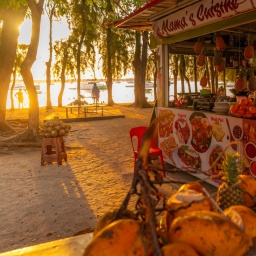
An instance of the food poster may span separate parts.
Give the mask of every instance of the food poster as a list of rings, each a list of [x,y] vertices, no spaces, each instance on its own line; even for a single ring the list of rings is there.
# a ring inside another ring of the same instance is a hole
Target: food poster
[[[244,166],[244,170],[245,174],[252,175],[255,179],[256,177],[256,120],[244,119],[243,120],[243,145],[242,143],[243,148]]]
[[[162,149],[165,161],[202,179],[206,179],[206,182],[210,183],[216,186],[220,185],[220,180],[216,179],[208,179],[208,175],[191,172],[198,169],[212,175],[218,175],[221,166],[222,158],[211,170],[210,168],[214,161],[228,144],[233,141],[238,141],[242,139],[242,119],[231,117],[224,115],[219,115],[198,111],[194,111],[171,108],[165,108],[157,107],[157,114],[160,119],[158,128],[159,134],[159,147]],[[237,151],[241,152],[241,146],[235,144],[231,148],[231,144],[227,150]]]

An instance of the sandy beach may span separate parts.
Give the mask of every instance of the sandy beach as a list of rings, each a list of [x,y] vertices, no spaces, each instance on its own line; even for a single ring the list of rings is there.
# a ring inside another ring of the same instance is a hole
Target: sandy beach
[[[111,209],[118,208],[123,200],[130,187],[133,174],[133,166],[134,162],[129,133],[131,127],[143,125],[149,126],[153,108],[140,109],[125,105],[115,105],[115,108],[123,114],[124,118],[118,118],[85,122],[71,122],[72,129],[65,139],[68,160],[61,165],[54,163],[41,166],[41,146],[30,146],[4,145],[4,140],[0,141],[0,158],[1,162],[0,171],[0,193],[1,197],[0,206],[0,224],[1,234],[0,253],[37,244],[72,236],[83,230],[91,231],[101,216]],[[168,185],[162,187],[163,192],[168,196],[180,185]],[[187,179],[195,180],[193,176],[187,175]]]

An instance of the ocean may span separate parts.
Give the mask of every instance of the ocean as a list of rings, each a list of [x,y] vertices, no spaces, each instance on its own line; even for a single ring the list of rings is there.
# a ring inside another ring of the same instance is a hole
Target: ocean
[[[113,99],[115,103],[130,103],[134,102],[134,87],[132,83],[125,81],[120,82],[114,82],[112,90]],[[76,83],[66,83],[66,84],[63,96],[63,106],[67,105],[72,102],[76,100],[77,96]],[[55,83],[51,85],[51,98],[52,106],[58,106],[58,95],[60,91],[60,83]],[[43,107],[46,106],[46,83],[41,83],[38,91],[38,95],[39,107]],[[145,96],[147,97],[149,102],[154,102],[154,96],[153,83],[147,83]],[[85,84],[87,89],[81,89],[81,95],[85,97],[85,99],[88,103],[92,103],[94,101],[90,98],[92,85]],[[99,101],[102,102],[107,103],[108,95],[107,89],[100,89],[100,97]],[[28,108],[29,106],[28,94],[24,90],[24,108]],[[170,86],[170,100],[173,100],[174,87],[172,83]],[[7,101],[7,109],[11,108],[10,91],[9,91]],[[14,102],[15,108],[18,108],[18,99],[14,96]],[[195,92],[194,85],[191,81],[191,88],[192,92]],[[182,84],[178,83],[178,92],[182,91],[181,90],[181,85]],[[230,96],[231,94],[228,90],[232,87],[227,87],[227,95]],[[185,92],[189,92],[187,86],[185,86]],[[14,90],[14,95],[18,90],[18,88]],[[81,88],[85,88],[82,85]],[[99,83],[100,85],[103,83]]]

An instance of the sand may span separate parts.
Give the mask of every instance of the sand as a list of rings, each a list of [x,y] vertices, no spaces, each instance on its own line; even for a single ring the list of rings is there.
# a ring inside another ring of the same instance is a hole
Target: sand
[[[107,120],[101,120],[85,122],[72,122],[70,134],[64,139],[67,150],[68,160],[61,165],[54,163],[41,166],[41,148],[37,146],[25,146],[21,147],[11,146],[0,147],[0,193],[1,197],[0,206],[0,228],[1,232],[0,253],[29,246],[72,236],[83,230],[90,232],[104,213],[112,209],[119,207],[130,187],[133,174],[133,168],[134,162],[129,133],[131,127],[143,125],[149,125],[153,108],[142,109],[121,105],[115,106],[126,117]],[[167,197],[180,185],[168,185],[161,188]],[[138,198],[133,198],[132,203]]]

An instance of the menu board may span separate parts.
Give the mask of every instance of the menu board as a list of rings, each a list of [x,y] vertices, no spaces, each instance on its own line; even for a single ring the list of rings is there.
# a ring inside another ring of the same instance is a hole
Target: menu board
[[[256,160],[256,120],[252,120],[211,113],[172,108],[165,108],[157,107],[157,115],[161,117],[158,128],[159,140],[159,147],[162,149],[165,161],[170,164],[190,173],[202,179],[206,179],[205,181],[217,186],[221,183],[220,179],[212,178],[208,177],[217,176],[221,168],[222,159],[212,168],[210,168],[217,157],[226,148],[225,152],[234,151],[238,151],[244,164],[243,169],[244,173],[251,174],[251,168],[255,168],[254,163]],[[191,171],[200,170],[206,174],[192,172]],[[245,153],[246,148],[249,153]],[[240,142],[237,144],[232,142]],[[248,154],[251,154],[249,159]],[[256,178],[256,170],[255,175]]]

